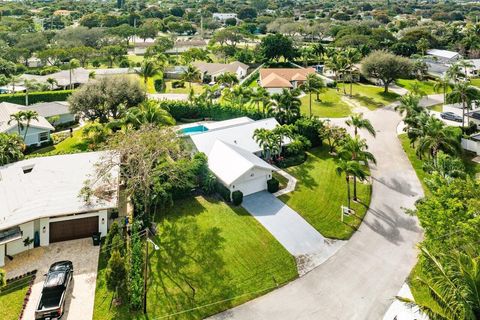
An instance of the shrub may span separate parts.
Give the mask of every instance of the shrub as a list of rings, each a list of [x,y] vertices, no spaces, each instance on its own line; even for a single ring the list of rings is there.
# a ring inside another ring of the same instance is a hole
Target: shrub
[[[232,193],[232,203],[236,206],[240,205],[242,203],[243,199],[243,193],[239,190],[237,190]]]
[[[35,92],[29,93],[28,99],[30,104],[33,104],[41,102],[64,101],[66,101],[68,97],[72,92],[72,90],[61,90],[59,91],[55,91]],[[18,93],[14,94],[0,94],[0,102],[6,102],[23,105],[25,104],[25,93]]]
[[[294,132],[303,136],[310,141],[312,147],[322,146],[322,140],[319,133],[324,128],[324,124],[320,119],[302,117],[295,122],[293,128]]]
[[[120,235],[120,228],[117,222],[115,220],[110,227],[110,229],[107,234],[105,241],[105,246],[107,247],[111,245],[114,237],[117,235]],[[107,254],[109,251],[110,250],[107,250]]]
[[[311,147],[311,143],[310,142],[306,137],[299,135],[297,135],[285,148],[285,155],[290,156],[294,156],[303,154],[305,151]]]
[[[335,81],[331,82],[329,82],[326,84],[327,88],[336,88],[337,86],[337,82]]]
[[[2,269],[0,269],[0,288],[4,287],[6,284],[6,272]]]
[[[155,79],[154,82],[154,87],[156,92],[163,92],[164,90],[164,83],[163,79]]]
[[[108,262],[106,274],[106,284],[108,289],[115,292],[115,297],[121,296],[125,296],[126,281],[127,271],[124,260],[121,254],[118,250],[114,250]]]
[[[217,180],[216,176],[209,172],[204,178],[201,185],[202,189],[205,194],[209,195],[214,193],[216,188]]]
[[[285,168],[302,164],[306,159],[306,154],[303,153],[298,155],[293,156],[289,156],[284,158],[279,159],[276,163],[278,167],[283,168]]]
[[[184,81],[172,81],[172,88],[184,88],[185,86],[185,85]]]
[[[120,61],[119,66],[121,68],[129,68],[130,66],[130,62],[128,60],[124,59],[125,60]]]
[[[276,178],[272,177],[271,179],[267,181],[267,189],[270,193],[274,193],[278,191],[279,189],[279,182]]]
[[[225,201],[230,202],[231,200],[231,194],[230,190],[226,187],[220,182],[217,181],[216,186],[216,190]]]

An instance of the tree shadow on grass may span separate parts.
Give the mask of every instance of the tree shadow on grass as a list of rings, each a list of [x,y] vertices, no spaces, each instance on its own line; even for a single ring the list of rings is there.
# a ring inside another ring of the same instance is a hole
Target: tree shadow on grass
[[[197,200],[188,202],[188,210],[181,215],[169,215],[158,224],[158,233],[154,240],[158,245],[160,249],[149,253],[150,259],[149,294],[149,308],[151,315],[160,316],[176,313],[230,297],[235,291],[235,287],[227,281],[230,277],[225,267],[225,262],[222,256],[225,240],[221,235],[221,228],[200,226],[195,216],[206,210]],[[226,303],[192,311],[170,317],[173,319],[192,319],[201,318],[214,312],[220,307],[225,309],[230,305]]]

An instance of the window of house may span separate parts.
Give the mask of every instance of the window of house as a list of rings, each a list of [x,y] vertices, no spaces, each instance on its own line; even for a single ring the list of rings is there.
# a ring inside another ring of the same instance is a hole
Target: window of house
[[[39,141],[45,141],[49,140],[49,136],[48,132],[42,132],[40,133],[39,134]]]

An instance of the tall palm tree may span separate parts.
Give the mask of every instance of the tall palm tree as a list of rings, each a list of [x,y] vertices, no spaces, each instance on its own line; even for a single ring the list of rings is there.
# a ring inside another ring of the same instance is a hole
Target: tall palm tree
[[[257,90],[252,91],[251,101],[256,105],[257,109],[257,110],[260,114],[260,103],[262,103],[263,110],[263,114],[265,114],[265,107],[268,102],[270,99],[270,95],[268,91],[264,88],[263,87],[259,87],[255,89]]]
[[[362,139],[358,137],[348,138],[342,144],[340,148],[338,153],[341,158],[348,161],[365,162],[369,161],[376,164],[376,159],[373,154],[368,151],[368,146],[365,139]],[[353,178],[354,188],[354,192],[353,199],[357,202],[357,189],[356,185],[357,181],[355,174]]]
[[[58,84],[58,81],[55,79],[50,77],[46,79],[46,82],[50,85],[50,89],[53,91],[54,90],[54,86]]]
[[[147,86],[148,79],[153,77],[159,74],[160,69],[155,62],[149,59],[145,59],[147,60],[144,60],[140,68],[140,69],[134,71],[143,79],[143,80],[145,88],[146,90]]]
[[[312,73],[307,75],[306,80],[300,87],[305,93],[309,94],[309,114],[311,118],[312,116],[312,93],[319,93],[320,90],[323,86],[323,81],[314,73]]]
[[[450,80],[448,77],[444,76],[443,77],[437,78],[435,81],[433,88],[435,92],[439,92],[442,91],[443,95],[444,103],[446,100],[446,96],[448,89],[448,88],[450,85]]]
[[[356,113],[351,115],[349,119],[344,122],[350,127],[354,127],[354,135],[358,137],[358,129],[363,129],[367,130],[373,137],[377,136],[374,128],[370,121],[370,120],[363,118],[363,113]]]
[[[28,106],[29,104],[29,93],[32,91],[37,90],[38,86],[38,84],[36,80],[24,80],[25,94],[25,105]]]
[[[189,86],[191,90],[192,81],[193,82],[198,81],[201,77],[201,73],[199,69],[192,65],[189,65],[185,71],[182,76],[182,80],[189,83]]]
[[[430,116],[421,130],[422,131],[419,139],[419,143],[417,147],[417,154],[422,155],[429,154],[434,161],[439,151],[442,151],[448,154],[457,154],[461,152],[461,147],[459,139],[453,136],[446,126],[443,121],[432,116]]]
[[[234,85],[240,83],[236,74],[231,72],[226,72],[220,75],[216,78],[216,82],[221,85],[225,85],[229,87],[231,87]]]
[[[213,105],[213,101],[216,97],[217,93],[220,89],[219,85],[216,84],[212,86],[208,85],[206,85],[205,84],[203,93],[205,98],[210,106]]]
[[[223,98],[227,101],[231,103],[235,107],[242,109],[244,105],[248,103],[250,100],[252,95],[252,91],[251,88],[239,85],[237,85],[232,88],[225,88],[223,91]]]
[[[36,111],[30,110],[26,110],[24,111],[20,111],[22,114],[22,119],[25,123],[24,140],[25,142],[28,130],[30,126],[31,121],[34,120],[38,121],[38,112]]]
[[[23,119],[23,115],[22,111],[20,111],[16,113],[10,115],[10,120],[9,118],[8,125],[9,125],[13,122],[15,122],[17,125],[18,136],[21,136],[21,132],[24,128]]]
[[[465,75],[462,71],[462,69],[460,65],[456,63],[456,64],[451,65],[447,70],[446,73],[446,77],[454,81],[454,83],[458,83],[460,79],[460,78],[465,77]]]
[[[279,157],[282,153],[283,149],[283,144],[286,138],[293,138],[293,131],[291,126],[289,125],[279,125],[281,126],[276,126],[272,131],[274,139],[278,145],[278,149],[277,147]]]
[[[353,94],[353,84],[354,80],[353,73],[355,68],[355,64],[359,62],[361,58],[361,54],[359,50],[355,48],[349,48],[342,52],[343,58],[345,62],[345,71],[348,72],[349,76],[350,86],[350,96],[354,95]]]
[[[76,59],[71,59],[67,64],[69,72],[69,84],[71,91],[73,88],[72,78],[73,76],[74,70],[80,66],[80,62]]]
[[[276,149],[277,145],[274,135],[272,131],[264,128],[257,128],[259,129],[255,129],[253,136],[254,139],[259,145],[262,149],[262,156],[268,161],[270,160],[272,155],[276,153]]]
[[[319,42],[319,43],[314,44],[313,48],[313,52],[319,59],[318,63],[320,64],[323,59],[324,54],[325,56],[326,51],[325,47]]]
[[[354,161],[349,161],[342,159],[340,159],[337,165],[336,170],[337,175],[345,174],[345,178],[347,186],[347,204],[348,208],[351,208],[351,201],[350,180],[350,176],[354,176],[362,180],[364,180],[367,176],[367,174],[358,162]]]
[[[455,83],[453,87],[451,92],[447,96],[447,101],[450,103],[462,103],[462,127],[465,127],[465,116],[466,112],[471,106],[472,102],[480,100],[480,91],[476,88],[470,85],[470,82],[467,81],[463,82],[459,82]]]
[[[473,63],[467,60],[462,60],[458,62],[458,64],[462,69],[463,67],[463,72],[466,78],[468,78],[468,68],[472,68],[474,67]]]
[[[152,100],[146,100],[137,107],[129,108],[126,113],[123,120],[123,124],[126,126],[131,126],[135,129],[139,129],[142,125],[149,124],[157,126],[167,126],[174,125],[175,121],[168,111],[161,107],[158,101]]]
[[[301,101],[299,98],[300,92],[297,90],[282,89],[282,93],[272,95],[272,102],[269,106],[270,110],[269,112],[273,114],[281,124],[290,124],[300,117],[300,113]]]
[[[421,276],[416,279],[427,288],[431,298],[437,303],[435,308],[421,302],[401,297],[396,298],[412,306],[415,306],[430,319],[463,320],[480,320],[480,257],[475,253],[475,249],[467,248],[467,250],[455,251],[446,255],[441,255],[441,260],[433,255],[430,251],[421,245],[421,253],[425,260],[424,267],[426,270],[425,275]]]

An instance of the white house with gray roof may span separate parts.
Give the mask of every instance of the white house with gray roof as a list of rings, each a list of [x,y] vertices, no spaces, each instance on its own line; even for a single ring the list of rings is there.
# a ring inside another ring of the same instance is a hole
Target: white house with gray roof
[[[201,61],[197,61],[192,64],[201,71],[201,76],[202,81],[205,75],[209,75],[212,77],[212,81],[216,81],[217,77],[227,72],[235,74],[239,80],[243,79],[247,74],[249,66],[245,64],[238,61],[235,61],[228,64],[216,63],[209,63]]]
[[[18,129],[18,125],[16,121],[11,121],[11,115],[23,110],[23,106],[6,102],[2,102],[0,105],[0,132],[3,133],[16,134],[20,133],[20,137],[24,138],[24,143],[28,146],[34,145],[38,146],[50,140],[50,133],[56,129],[47,121],[45,117],[39,115],[37,120],[32,120],[29,125],[28,130],[25,123],[22,122],[23,128],[21,127],[19,133]]]
[[[60,117],[52,124],[56,125],[70,123],[75,122],[75,114],[71,113],[69,107],[69,103],[66,101],[55,101],[51,102],[44,102],[35,104],[28,106],[21,106],[20,109],[25,110],[30,110],[35,111],[41,116],[48,120],[54,117]]]

